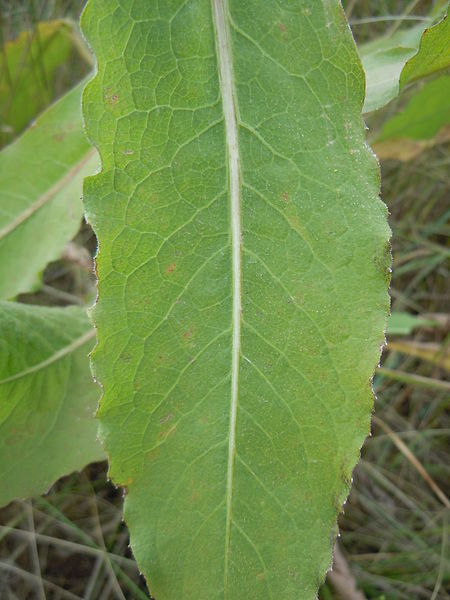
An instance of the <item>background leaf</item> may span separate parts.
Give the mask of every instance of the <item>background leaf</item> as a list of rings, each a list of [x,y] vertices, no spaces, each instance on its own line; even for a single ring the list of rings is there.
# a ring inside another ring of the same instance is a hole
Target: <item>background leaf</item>
[[[0,480],[0,506],[18,497],[26,497],[44,493],[56,479],[93,461],[104,459],[103,451],[97,441],[97,423],[93,417],[99,395],[99,388],[92,380],[88,362],[88,354],[92,347],[95,334],[84,309],[73,307],[64,309],[40,307],[15,303],[1,302],[0,307]]]
[[[415,328],[422,327],[439,327],[439,321],[435,319],[422,316],[413,315],[402,311],[395,311],[389,316],[387,332],[388,336],[399,335],[408,335],[412,333]]]
[[[400,87],[402,88],[407,84],[441,71],[450,67],[450,20],[446,14],[443,19],[433,27],[425,30],[421,38],[419,50],[406,64],[402,71],[400,79]]]
[[[383,107],[398,95],[400,91],[406,84],[450,67],[450,50],[448,50],[448,20],[446,14],[443,19],[434,26],[426,28],[427,24],[426,20],[421,24],[403,31],[399,31],[358,47],[361,56],[366,77],[366,96],[363,110],[367,113]]]
[[[67,20],[53,20],[55,21],[37,23],[34,30],[24,31],[14,40],[6,42],[0,54],[0,147],[8,143],[25,128],[28,123],[50,104],[55,94],[55,82],[59,70],[77,49],[77,38],[76,25]]]
[[[436,144],[450,140],[450,76],[444,75],[424,84],[422,88],[413,96],[403,111],[399,112],[385,122],[373,145],[374,150],[380,158],[393,158],[401,160],[410,160],[426,149]]]
[[[402,70],[407,60],[417,52],[421,36],[426,27],[427,21],[414,27],[397,32],[391,36],[387,35],[377,40],[357,46],[362,60],[366,78],[366,96],[363,110],[367,113],[383,107],[398,95],[400,90],[399,83]]]
[[[83,131],[81,119],[81,92],[83,84],[79,85],[48,109],[27,132],[0,153],[0,298],[5,299],[13,298],[18,294],[36,289],[40,283],[39,274],[51,260],[58,259],[64,246],[78,232],[83,212],[81,197],[83,178],[98,169],[98,158],[96,152],[90,147]]]
[[[389,250],[385,208],[377,198],[379,183],[376,161],[365,145],[361,113],[365,81],[340,2],[212,2],[196,0],[161,3],[90,0],[83,17],[84,30],[98,57],[98,75],[85,91],[84,110],[88,132],[102,155],[103,173],[86,181],[84,203],[99,240],[99,302],[93,314],[99,332],[94,368],[105,390],[99,414],[114,481],[127,487],[125,514],[135,555],[157,600],[189,598],[313,599],[330,563],[337,515],[348,493],[351,474],[369,427],[372,405],[371,376],[378,360],[388,306]]]

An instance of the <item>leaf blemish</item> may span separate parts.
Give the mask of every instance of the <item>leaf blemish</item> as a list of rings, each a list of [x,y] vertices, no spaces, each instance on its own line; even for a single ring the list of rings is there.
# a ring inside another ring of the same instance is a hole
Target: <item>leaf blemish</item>
[[[164,422],[170,421],[174,417],[173,413],[169,413],[169,414],[159,420],[159,423],[160,425],[166,423]]]
[[[183,333],[183,338],[187,341],[189,341],[193,336],[193,329],[191,328],[187,330]]]
[[[106,88],[105,91],[105,98],[108,103],[110,106],[114,106],[117,102],[119,99],[119,95],[111,90],[111,88]]]
[[[158,441],[161,441],[165,439],[176,430],[176,425],[173,425],[172,427],[167,430],[159,432],[157,436]]]
[[[173,262],[166,268],[165,273],[170,275],[171,274],[174,272],[177,266],[176,262]]]

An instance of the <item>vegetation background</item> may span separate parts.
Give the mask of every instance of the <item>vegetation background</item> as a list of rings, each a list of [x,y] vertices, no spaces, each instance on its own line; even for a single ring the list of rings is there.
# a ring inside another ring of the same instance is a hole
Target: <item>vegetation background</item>
[[[448,385],[445,381],[449,366],[449,329],[448,306],[450,209],[449,148],[442,143],[406,163],[390,160],[382,161],[382,196],[389,209],[393,238],[393,273],[391,289],[393,310],[434,319],[435,327],[420,326],[400,337],[390,336],[374,384],[377,399],[372,434],[363,447],[361,460],[355,472],[352,490],[341,519],[335,570],[320,591],[321,599],[443,600],[450,598],[449,512],[425,479],[430,475],[442,492],[449,495],[450,468],[448,457],[450,427]],[[107,482],[106,463],[95,464],[56,483],[46,496],[12,503],[0,511],[0,598],[8,600],[149,598],[128,546],[128,532],[122,521],[122,493]],[[95,236],[85,223],[63,259],[49,265],[44,274],[44,285],[39,293],[20,297],[20,301],[50,305],[83,304],[96,293],[91,261],[96,248]],[[358,44],[425,16],[436,2],[421,0],[348,0],[343,3]],[[0,0],[0,46],[24,33],[28,44],[40,43],[38,22],[62,18],[77,20],[84,4],[84,0]],[[75,49],[57,69],[53,81],[42,81],[41,109],[63,93],[90,71],[89,58]],[[416,86],[367,121],[369,142],[373,133],[417,91]],[[0,121],[17,101],[17,90],[0,68]],[[4,145],[20,132],[0,131],[0,139]],[[33,63],[32,76],[42,76],[38,59]],[[417,347],[425,350],[418,356]]]

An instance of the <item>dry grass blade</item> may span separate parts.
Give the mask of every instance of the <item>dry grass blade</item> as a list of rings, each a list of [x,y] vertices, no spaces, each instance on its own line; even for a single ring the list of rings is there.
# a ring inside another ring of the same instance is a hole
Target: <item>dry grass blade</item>
[[[366,600],[366,596],[361,591],[357,589],[356,581],[345,557],[340,548],[338,543],[335,544],[334,552],[333,569],[328,575],[328,580],[336,590],[338,594],[347,600]]]
[[[0,570],[17,574],[22,578],[28,581],[33,585],[34,589],[38,589],[42,585],[55,592],[56,597],[69,600],[83,600],[80,597],[56,585],[49,581],[7,562],[0,561]]]
[[[396,369],[392,369],[384,367],[379,367],[376,372],[388,378],[409,384],[429,388],[434,388],[446,391],[450,391],[450,383],[442,380],[409,373]]]
[[[448,525],[447,520],[445,517],[443,527],[444,530],[442,538],[441,555],[441,559],[438,574],[432,596],[430,600],[437,600],[439,592],[441,588],[444,577],[445,569],[445,561],[444,559],[446,555],[448,540],[448,534],[447,527]]]
[[[92,555],[105,560],[105,555],[112,559],[118,563],[127,564],[131,566],[135,566],[135,561],[125,556],[121,556],[107,551],[107,550],[100,548],[77,543],[72,541],[51,536],[35,532],[0,525],[0,532],[6,534],[28,539],[35,538],[37,541],[69,550],[76,553]]]
[[[433,342],[426,342],[426,343],[407,340],[402,341],[389,341],[388,349],[394,351],[425,360],[449,371],[450,371],[450,349]]]
[[[26,512],[29,529],[30,539],[30,548],[32,557],[32,561],[35,573],[38,583],[36,587],[36,594],[39,596],[40,600],[45,600],[46,596],[42,580],[38,550],[36,540],[36,535],[34,523],[33,508],[28,500],[25,504],[25,512]]]
[[[426,482],[443,504],[450,509],[450,501],[444,493],[425,469],[418,459],[414,455],[396,433],[383,421],[374,414],[373,419],[374,423],[382,429],[389,437],[400,451],[407,459]]]

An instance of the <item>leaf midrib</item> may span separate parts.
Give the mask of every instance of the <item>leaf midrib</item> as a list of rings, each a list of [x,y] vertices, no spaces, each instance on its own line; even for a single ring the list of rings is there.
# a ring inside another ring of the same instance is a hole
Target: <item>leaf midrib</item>
[[[228,561],[232,515],[233,478],[234,473],[238,400],[239,367],[241,336],[241,199],[240,166],[233,69],[232,62],[232,53],[226,16],[227,8],[227,0],[212,0],[212,11],[216,42],[216,49],[219,71],[219,77],[225,126],[228,174],[230,191],[230,214],[232,254],[232,282],[233,288],[232,299],[232,347],[231,390],[229,422],[228,454],[226,496],[226,524],[225,539],[224,591],[226,595],[228,572]]]

